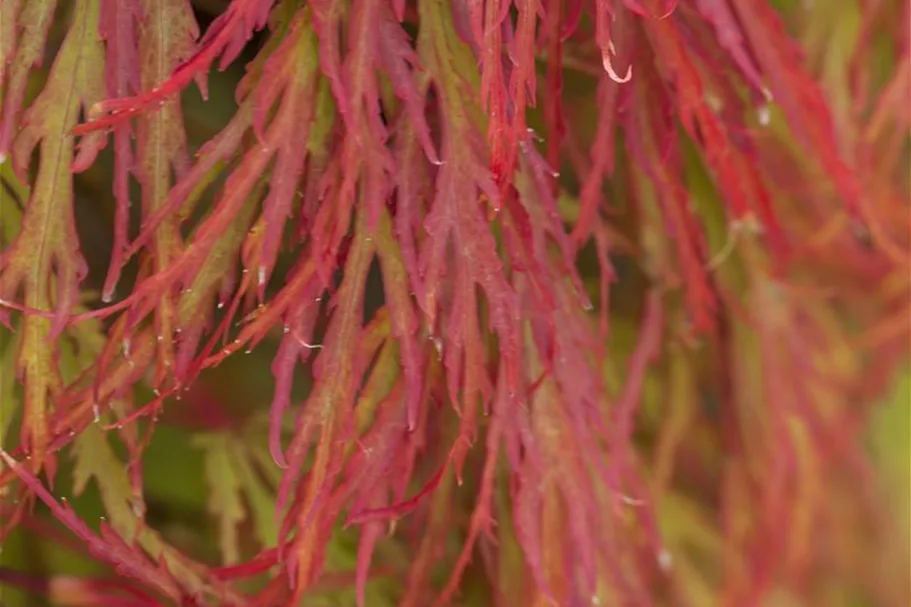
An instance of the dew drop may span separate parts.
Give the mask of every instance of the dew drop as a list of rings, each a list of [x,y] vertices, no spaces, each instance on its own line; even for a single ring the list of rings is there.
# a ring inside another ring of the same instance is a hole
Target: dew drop
[[[257,274],[258,285],[261,287],[265,285],[266,279],[266,270],[265,266],[260,265],[258,269]]]
[[[658,564],[662,571],[669,571],[673,565],[673,557],[671,553],[667,549],[663,549],[658,553],[657,560]]]
[[[431,337],[433,344],[438,356],[438,358],[442,358],[443,343],[441,338],[435,337]]]
[[[610,78],[619,85],[630,81],[632,77],[632,65],[628,66],[625,76],[620,77],[614,69],[611,59],[611,55],[616,55],[616,50],[611,40],[608,44],[608,51],[603,53],[602,54],[602,62],[603,68]]]
[[[295,336],[299,344],[303,347],[310,350],[319,349],[323,347],[321,344],[311,344],[300,338]]]
[[[620,498],[623,503],[629,506],[637,507],[642,506],[646,503],[644,500],[634,498],[624,494],[620,494]]]
[[[217,304],[217,309],[223,309],[225,305],[225,303],[221,301]]]
[[[93,405],[93,415],[94,423],[99,423],[101,418],[101,414],[100,407],[99,403],[95,402]]]
[[[757,116],[759,124],[763,126],[768,126],[770,122],[771,118],[771,111],[768,105],[762,105],[757,111]]]

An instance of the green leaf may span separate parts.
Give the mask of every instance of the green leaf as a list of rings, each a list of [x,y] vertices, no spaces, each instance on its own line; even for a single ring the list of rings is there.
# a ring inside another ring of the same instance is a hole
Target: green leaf
[[[30,0],[19,5],[19,1],[4,0],[0,5],[0,81],[6,85],[0,88],[0,99],[3,103],[3,121],[0,129],[0,161],[7,154],[12,139],[15,135],[14,129],[19,123],[19,113],[25,95],[29,73],[34,66],[40,63],[56,6],[56,0]],[[14,18],[17,9],[21,9],[18,25],[22,28],[18,40],[15,35],[17,22]]]
[[[245,457],[241,454],[236,457],[231,454],[238,451],[236,440],[226,434],[210,434],[194,437],[194,445],[205,450],[204,464],[206,477],[210,490],[208,504],[209,512],[219,519],[219,545],[223,559],[226,564],[234,564],[240,560],[239,542],[237,525],[245,519],[245,511],[242,499],[242,482],[236,471],[235,465],[238,459]]]
[[[99,0],[78,0],[74,6],[71,25],[53,65],[46,85],[24,116],[21,129],[12,148],[13,167],[20,176],[25,174],[34,149],[40,145],[40,159],[37,176],[28,201],[21,231],[12,246],[6,251],[5,264],[0,275],[0,297],[12,299],[21,286],[25,292],[25,305],[42,310],[57,309],[54,321],[34,315],[26,315],[18,367],[25,382],[25,418],[21,434],[23,446],[32,454],[32,465],[36,470],[43,465],[50,439],[47,417],[53,397],[61,387],[53,337],[59,334],[78,300],[80,280],[86,271],[79,250],[73,211],[73,188],[71,168],[74,152],[73,128],[79,119],[80,109],[89,106],[104,96],[103,47],[99,32]],[[54,2],[26,3],[22,17],[49,18]],[[27,53],[33,44],[43,47],[43,39],[35,35],[18,52]],[[13,78],[21,62],[18,53]]]
[[[128,540],[135,535],[140,503],[134,498],[125,466],[115,454],[106,436],[97,425],[89,425],[77,438],[73,447],[75,465],[73,473],[74,492],[77,496],[84,492],[90,480],[94,479],[101,495],[107,516],[113,528],[123,537]]]
[[[247,501],[259,541],[264,548],[276,545],[278,538],[278,527],[275,514],[274,489],[260,479],[254,466],[250,451],[236,449],[236,443],[241,442],[235,439],[235,448],[229,452],[231,463],[236,473]],[[275,465],[269,460],[269,470],[276,470]],[[265,444],[265,436],[262,444]]]

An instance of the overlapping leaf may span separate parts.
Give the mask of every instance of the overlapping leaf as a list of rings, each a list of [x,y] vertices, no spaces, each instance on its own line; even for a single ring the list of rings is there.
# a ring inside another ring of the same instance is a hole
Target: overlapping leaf
[[[853,5],[846,17],[808,7],[800,43],[784,29],[782,13],[757,0],[525,1],[233,0],[200,38],[187,0],[79,0],[66,6],[39,0],[0,4],[0,158],[4,188],[0,296],[4,322],[20,334],[2,341],[5,357],[16,356],[25,398],[20,442],[3,455],[0,489],[14,478],[131,584],[139,603],[289,605],[321,592],[326,580],[342,578],[359,604],[370,604],[377,569],[405,584],[387,597],[409,607],[451,604],[459,593],[495,604],[755,604],[776,593],[799,605],[818,605],[840,550],[826,550],[813,532],[847,542],[857,530],[845,520],[878,514],[857,438],[868,408],[906,352],[898,338],[907,327],[907,202],[900,162],[907,157],[908,40],[891,31],[889,50],[871,43],[873,24],[898,19],[897,7]],[[142,454],[165,412],[189,405],[172,401],[228,356],[274,344],[273,390],[218,416],[230,425],[198,438],[222,567],[208,568],[188,559],[144,523]],[[113,138],[113,249],[97,310],[76,310],[83,276],[73,212],[73,171],[91,172],[110,132]],[[235,116],[191,158],[178,96],[195,79],[205,95],[206,71],[235,62],[255,33],[265,39],[238,86]],[[37,480],[41,465],[53,476],[53,453],[71,444],[77,493],[97,484],[110,522],[97,535]],[[48,74],[37,66],[60,21],[66,25]],[[118,293],[121,271],[134,256],[140,268],[132,291]],[[129,235],[129,207],[141,203],[139,234]],[[894,62],[895,74],[869,75],[864,66]],[[845,586],[870,579],[857,568],[844,568]],[[0,398],[19,399],[17,387],[2,377]],[[117,434],[130,460],[121,462],[106,431]],[[337,554],[356,533],[359,547],[347,560]],[[152,387],[156,398],[135,404],[138,385]],[[225,183],[205,206],[198,204],[222,175]],[[248,522],[260,541],[240,541]],[[19,506],[14,522],[37,520]],[[240,583],[266,577],[254,593]],[[142,194],[132,201],[129,183],[135,178]]]

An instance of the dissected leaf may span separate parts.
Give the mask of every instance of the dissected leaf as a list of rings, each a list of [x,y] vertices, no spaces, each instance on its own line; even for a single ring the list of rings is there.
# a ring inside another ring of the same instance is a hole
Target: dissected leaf
[[[239,561],[240,555],[238,532],[238,524],[244,520],[246,513],[242,500],[241,481],[237,474],[237,467],[231,454],[235,448],[231,437],[226,435],[198,436],[195,442],[196,446],[205,449],[205,469],[209,490],[209,500],[208,507],[211,514],[218,519],[219,543],[223,561],[227,564],[234,564]]]
[[[910,603],[899,574],[909,555],[891,541],[900,522],[882,485],[896,483],[882,426],[866,448],[867,424],[908,360],[908,95],[908,2],[787,3],[768,0],[452,0],[77,0],[0,2],[0,323],[0,457],[0,541],[25,537],[43,572],[0,569],[0,582],[75,604],[281,607],[299,604],[430,605],[834,605]],[[56,554],[60,547],[107,567],[117,580],[61,576]],[[96,534],[86,498],[74,509],[55,493],[71,486],[78,495],[96,487],[105,518]],[[881,554],[889,565],[870,568],[868,554]],[[56,469],[59,452],[73,461]]]
[[[81,109],[104,96],[102,73],[104,62],[98,29],[100,5],[97,0],[81,0],[75,3],[71,27],[53,64],[45,87],[23,116],[24,128],[17,134],[12,150],[13,165],[18,175],[23,176],[34,148],[39,145],[40,160],[38,172],[26,208],[21,230],[16,240],[0,257],[0,297],[11,300],[20,287],[25,290],[25,304],[30,308],[54,312],[53,320],[32,316],[25,318],[17,368],[25,387],[25,416],[21,436],[23,446],[33,454],[32,467],[37,470],[44,463],[50,439],[47,418],[54,396],[61,388],[52,339],[61,333],[77,301],[79,284],[86,270],[79,248],[73,217],[73,188],[70,166],[73,155],[72,129],[78,121]],[[53,3],[28,3],[28,14],[40,23],[48,20],[48,15],[30,13],[43,9],[53,11]],[[35,41],[30,37],[28,44],[19,47],[19,53],[27,52]],[[39,37],[36,52],[42,47]]]

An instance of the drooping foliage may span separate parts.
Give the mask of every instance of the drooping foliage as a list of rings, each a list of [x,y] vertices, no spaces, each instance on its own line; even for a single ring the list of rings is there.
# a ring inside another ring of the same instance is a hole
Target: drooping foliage
[[[0,7],[0,317],[0,541],[6,542],[0,584],[68,605],[499,605],[908,605],[907,507],[900,500],[909,469],[894,464],[908,438],[882,429],[907,422],[907,379],[876,433],[869,424],[907,367],[911,246],[908,164],[911,67],[908,0],[816,2],[757,0],[71,0],[1,0]],[[28,565],[22,535],[88,558],[89,570]],[[173,493],[171,483],[192,485],[192,499]]]

